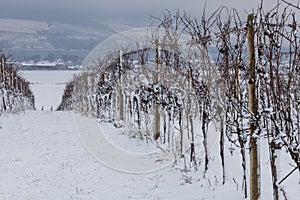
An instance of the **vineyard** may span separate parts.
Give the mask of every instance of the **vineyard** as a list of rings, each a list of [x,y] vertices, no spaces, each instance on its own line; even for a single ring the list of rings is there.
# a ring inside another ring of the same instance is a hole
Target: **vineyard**
[[[281,184],[297,170],[300,170],[300,142],[299,77],[299,28],[294,7],[277,4],[273,9],[266,11],[261,4],[256,12],[248,15],[248,19],[242,19],[236,10],[223,7],[219,8],[209,17],[204,10],[200,20],[180,12],[173,13],[166,11],[162,18],[151,18],[158,25],[145,36],[147,42],[136,43],[135,48],[118,44],[104,56],[95,50],[95,57],[99,56],[98,62],[85,61],[91,65],[67,85],[59,110],[74,110],[83,114],[98,118],[102,121],[113,123],[116,127],[126,130],[127,134],[146,141],[155,141],[173,153],[178,158],[184,161],[184,170],[198,170],[205,175],[208,170],[210,161],[208,141],[210,132],[216,132],[219,149],[220,171],[222,171],[222,183],[226,184],[226,162],[225,151],[239,151],[241,160],[242,184],[245,199],[250,194],[252,200],[259,196],[260,154],[259,143],[264,142],[268,143],[269,165],[272,178],[273,198],[278,199],[286,194]],[[288,157],[293,170],[286,176],[280,177],[279,155]],[[209,52],[213,49],[217,50],[217,56],[210,57],[214,52]],[[112,44],[116,44],[118,40],[113,40]]]
[[[1,97],[0,106],[0,114],[5,112],[9,113],[10,112],[15,112],[27,109],[34,109],[34,97],[30,89],[29,84],[23,77],[18,74],[18,70],[16,65],[8,63],[9,56],[6,56],[3,52],[0,55],[0,65],[1,63],[0,72],[0,99]]]

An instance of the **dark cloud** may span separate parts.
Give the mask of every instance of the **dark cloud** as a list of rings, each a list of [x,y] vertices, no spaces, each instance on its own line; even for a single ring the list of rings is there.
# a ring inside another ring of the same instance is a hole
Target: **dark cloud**
[[[176,9],[184,10],[194,16],[200,16],[206,1],[198,0],[63,0],[28,0],[24,1],[16,0],[1,0],[0,13],[0,18],[15,18],[39,20],[61,22],[75,24],[91,24],[95,21],[103,19],[118,20],[133,24],[148,24],[150,15],[159,16],[166,9],[173,11],[178,10]],[[246,1],[238,0],[207,0],[207,11],[211,12],[222,5],[237,9],[241,12],[247,11],[249,12],[259,4],[260,0],[251,0]],[[277,0],[264,0],[265,4],[269,7],[276,4]]]

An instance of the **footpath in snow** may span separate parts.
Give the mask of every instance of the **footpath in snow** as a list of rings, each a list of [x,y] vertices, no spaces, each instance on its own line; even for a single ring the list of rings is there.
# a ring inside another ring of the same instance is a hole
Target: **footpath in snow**
[[[72,112],[26,111],[25,113],[13,114],[4,114],[0,116],[0,200],[22,200],[26,199],[35,200],[48,199],[46,200],[87,199],[106,200],[135,199],[156,200],[161,199],[174,200],[188,199],[192,200],[213,199],[227,199],[238,200],[243,199],[241,168],[239,152],[235,151],[233,157],[228,151],[224,152],[226,156],[226,185],[221,184],[221,170],[218,160],[218,148],[214,148],[210,157],[211,165],[204,179],[200,164],[198,171],[184,172],[181,164],[169,166],[170,156],[157,150],[152,153],[154,149],[147,153],[136,154],[121,150],[115,144],[111,144],[104,133],[113,130],[113,126],[102,124],[102,130],[94,119],[74,115]],[[263,194],[262,199],[272,199],[272,194],[267,151],[262,156],[262,188]],[[290,200],[299,199],[299,176],[295,174],[283,182]],[[280,170],[284,176],[292,169],[288,162],[281,162],[286,165]],[[151,170],[154,172],[133,174],[132,170],[139,172]],[[139,143],[141,149],[145,147],[145,143]],[[123,137],[123,143],[130,144]],[[115,138],[122,138],[119,134]],[[164,169],[153,171],[159,168]],[[131,173],[119,172],[126,171]]]
[[[138,153],[130,152],[126,151],[115,145],[105,136],[104,131],[112,132],[115,129],[108,129],[104,130],[95,119],[83,116],[79,114],[74,114],[74,120],[75,120],[78,133],[82,141],[88,152],[89,152],[99,161],[105,165],[111,168],[122,172],[129,173],[143,173],[152,172],[166,167],[171,165],[174,161],[174,156],[166,151],[159,149],[155,152],[149,153]]]
[[[236,190],[235,184],[225,188],[219,187],[216,189],[215,184],[211,184],[209,180],[201,178],[201,173],[197,172],[190,174],[183,173],[171,166],[151,173],[141,174],[134,174],[122,173],[105,166],[99,162],[86,150],[81,141],[76,129],[72,112],[30,111],[24,113],[14,114],[3,114],[0,118],[0,199],[6,200],[27,199],[33,200],[48,199],[53,200],[80,199],[110,199],[187,199],[222,199],[224,192],[232,197],[237,197],[232,199],[241,199],[241,192]],[[127,167],[132,166],[132,162],[127,162],[128,156],[119,158],[119,164]],[[143,157],[139,166],[147,165],[148,160]],[[116,156],[120,153],[116,150],[113,155]]]

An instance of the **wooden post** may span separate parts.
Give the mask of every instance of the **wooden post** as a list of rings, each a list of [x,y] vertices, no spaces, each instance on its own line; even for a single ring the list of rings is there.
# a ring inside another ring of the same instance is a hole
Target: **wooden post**
[[[5,55],[1,54],[1,74],[3,85],[4,90],[6,90],[6,86],[5,73],[5,63],[6,63],[5,59]],[[7,109],[5,98],[4,94],[2,97],[3,108],[5,112]]]
[[[124,120],[123,103],[123,97],[121,85],[122,83],[122,73],[121,75],[122,68],[121,70],[122,66],[121,61],[121,56],[122,56],[120,51],[119,50],[118,57],[118,101],[119,107],[118,105],[119,109],[119,120],[123,121]]]
[[[248,88],[249,102],[249,110],[251,115],[250,122],[250,200],[258,200],[260,195],[260,186],[259,175],[260,171],[259,166],[259,161],[257,141],[257,136],[255,135],[255,131],[257,127],[255,119],[257,112],[257,102],[255,92],[255,84],[256,80],[255,75],[255,60],[254,37],[254,29],[253,20],[254,14],[250,14],[248,17],[248,25],[247,29],[248,33],[248,54],[249,76]]]
[[[154,99],[154,132],[153,136],[154,140],[157,140],[159,138],[160,134],[160,119],[159,112],[158,108],[159,106],[157,102],[157,99]],[[159,64],[159,56],[158,43],[158,39],[156,39],[155,42],[155,67],[154,84],[156,86],[158,86],[158,82]]]

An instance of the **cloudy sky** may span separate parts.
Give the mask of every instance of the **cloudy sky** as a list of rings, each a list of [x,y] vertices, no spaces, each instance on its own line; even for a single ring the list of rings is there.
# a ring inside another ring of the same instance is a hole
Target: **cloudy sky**
[[[51,22],[59,22],[77,24],[88,24],[98,20],[116,20],[134,25],[135,24],[147,24],[150,15],[156,16],[160,16],[164,9],[175,10],[179,9],[186,11],[192,15],[196,16],[200,14],[203,8],[205,1],[203,0],[22,0],[1,0],[0,5],[0,18],[13,18],[26,19],[41,20]],[[237,9],[243,13],[249,12],[259,4],[260,0],[207,0],[207,10],[210,12],[218,7],[222,5]],[[276,4],[277,0],[264,0],[266,7],[271,7]],[[298,0],[289,0],[292,2],[296,2]]]

